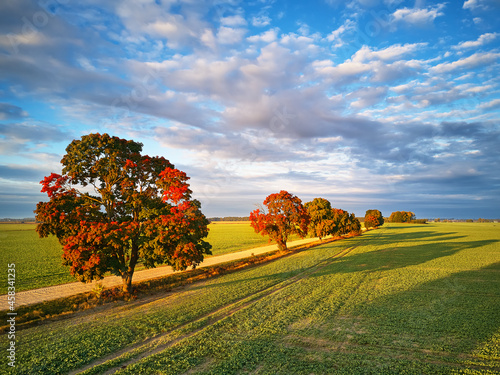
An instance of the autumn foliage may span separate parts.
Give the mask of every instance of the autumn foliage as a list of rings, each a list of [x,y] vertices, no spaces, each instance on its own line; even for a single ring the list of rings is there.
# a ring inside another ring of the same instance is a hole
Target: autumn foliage
[[[309,234],[315,237],[323,238],[329,235],[338,236],[349,234],[359,234],[361,230],[361,225],[355,215],[341,209],[332,208],[330,202],[323,198],[315,198],[314,200],[305,204],[305,207],[310,217]]]
[[[122,277],[124,291],[130,291],[135,267],[139,261],[147,267],[154,267],[159,264],[168,264],[178,271],[197,265],[203,260],[204,254],[210,254],[211,245],[202,240],[208,235],[208,221],[202,213],[200,202],[192,200],[186,174],[175,168],[166,158],[141,155],[142,144],[104,134],[90,134],[72,142],[67,148],[66,153],[61,162],[63,166],[62,175],[54,173],[42,180],[42,191],[48,194],[49,202],[38,202],[35,213],[38,222],[37,231],[40,237],[56,235],[63,247],[63,263],[69,266],[72,274],[81,281],[89,281],[102,278],[107,271]]]
[[[364,221],[364,225],[367,229],[371,227],[375,228],[384,224],[384,219],[381,212],[378,210],[367,210],[365,216]]]
[[[397,212],[392,212],[389,218],[389,222],[396,223],[411,223],[414,219],[415,221],[416,217],[414,213],[409,211],[395,211]]]
[[[284,190],[283,190],[278,193],[272,194],[265,199],[263,203],[266,208],[256,209],[250,213],[250,217],[251,225],[257,233],[269,236],[271,240],[276,241],[279,249],[284,250],[287,248],[286,243],[290,235],[297,234],[302,237],[306,236],[309,223],[309,216],[300,199]]]

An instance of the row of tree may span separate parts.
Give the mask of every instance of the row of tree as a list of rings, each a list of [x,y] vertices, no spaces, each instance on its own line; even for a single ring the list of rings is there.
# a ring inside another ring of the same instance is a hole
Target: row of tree
[[[301,199],[283,190],[278,193],[269,195],[263,202],[264,207],[258,208],[250,213],[251,225],[257,233],[268,236],[277,243],[279,250],[287,249],[286,242],[291,235],[296,234],[303,238],[308,234],[321,239],[327,236],[339,236],[347,234],[356,235],[361,234],[361,224],[354,214],[341,209],[333,208],[328,200],[321,198],[317,198],[303,205]],[[384,223],[381,212],[377,210],[368,210],[365,219],[365,227],[376,227]]]
[[[203,261],[204,255],[211,254],[211,245],[203,239],[208,235],[208,219],[202,214],[200,202],[192,198],[187,175],[162,157],[152,157],[141,154],[143,144],[99,133],[86,135],[70,143],[62,160],[62,174],[53,173],[42,180],[42,191],[48,194],[49,202],[38,202],[35,212],[38,224],[36,230],[40,237],[55,235],[63,247],[63,264],[69,266],[71,274],[81,281],[87,282],[102,278],[108,272],[122,277],[124,291],[129,292],[132,287],[132,279],[136,265],[140,262],[148,268],[161,264],[171,265],[174,270],[183,270],[190,266],[195,267]],[[361,230],[360,222],[354,215],[340,209],[334,209],[326,199],[317,198],[303,206],[300,199],[284,191],[266,197],[264,204],[267,208],[253,211],[249,218],[254,229],[276,241],[280,249],[284,249],[289,236],[295,233],[303,237],[308,233],[322,238],[328,235],[359,234]],[[381,212],[370,209],[365,217],[365,227],[375,227],[384,223]]]
[[[392,212],[389,218],[389,222],[394,223],[410,223],[417,218],[413,212],[401,211],[395,211],[397,212]]]

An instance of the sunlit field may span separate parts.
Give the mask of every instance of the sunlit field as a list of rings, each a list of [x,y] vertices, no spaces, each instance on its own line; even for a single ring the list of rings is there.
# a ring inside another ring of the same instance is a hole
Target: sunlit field
[[[387,225],[364,235],[308,249],[260,266],[196,283],[160,297],[106,307],[66,319],[19,331],[16,374],[50,374],[83,371],[87,374],[115,373],[134,374],[389,374],[492,374],[500,372],[500,226],[493,224],[436,223],[425,225]]]

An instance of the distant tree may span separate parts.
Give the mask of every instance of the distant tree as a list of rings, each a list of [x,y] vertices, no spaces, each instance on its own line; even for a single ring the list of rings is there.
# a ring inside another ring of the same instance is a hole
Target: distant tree
[[[389,222],[394,223],[402,223],[403,221],[403,217],[400,211],[392,212],[389,218]]]
[[[315,198],[312,202],[307,202],[304,206],[310,217],[310,221],[308,231],[313,237],[318,237],[321,239],[335,232],[338,224],[335,220],[334,212],[329,201],[323,198]]]
[[[413,219],[414,220],[416,219],[415,215],[413,212],[401,211],[392,212],[389,218],[389,222],[396,223],[411,223]]]
[[[278,193],[269,195],[263,202],[267,209],[263,208],[257,209],[251,212],[249,217],[251,222],[251,225],[257,233],[261,233],[263,236],[268,235],[271,239],[276,241],[280,251],[287,249],[286,243],[290,235],[297,234],[302,237],[306,236],[310,218],[300,199],[284,190],[283,190]]]
[[[312,201],[308,202],[304,205],[308,212],[310,217],[309,233],[316,237],[323,238],[329,235],[359,234],[361,231],[361,224],[354,214],[349,214],[348,212],[341,209],[332,208],[330,202],[323,198],[316,198]]]
[[[361,234],[361,224],[359,220],[356,217],[354,213],[350,213],[349,217],[347,220],[346,229],[346,233],[353,235],[357,235]]]
[[[61,162],[63,166],[62,175],[53,173],[42,181],[42,191],[48,194],[49,202],[39,202],[35,211],[38,224],[36,229],[40,237],[55,235],[63,246],[63,262],[70,267],[70,272],[81,281],[89,281],[102,278],[107,271],[122,277],[124,292],[131,291],[135,267],[140,260],[147,267],[154,267],[158,264],[169,264],[176,270],[182,270],[190,266],[194,267],[202,261],[205,254],[210,254],[211,245],[203,240],[208,234],[208,221],[201,212],[199,201],[191,199],[187,176],[162,157],[151,157],[141,154],[143,144],[103,134],[90,134],[72,142],[68,147]]]
[[[378,210],[367,210],[365,216],[364,220],[364,224],[365,228],[375,227],[375,228],[384,224],[384,219],[381,212]]]

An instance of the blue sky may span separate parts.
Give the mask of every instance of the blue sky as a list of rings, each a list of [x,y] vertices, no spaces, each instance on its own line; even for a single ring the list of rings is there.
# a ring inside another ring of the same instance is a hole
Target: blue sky
[[[246,216],[270,194],[286,189],[306,202],[316,197],[328,198],[334,206],[363,216],[367,209],[380,209],[385,216],[396,210],[411,210],[419,217],[500,218],[500,33],[498,0],[432,1],[375,0],[269,1],[168,1],[126,0],[122,1],[8,0],[0,2],[0,217],[30,217],[37,201],[45,199],[38,182],[46,175],[61,170],[60,161],[69,142],[93,131],[143,142],[145,154],[164,156],[190,176],[191,187],[206,216]]]

